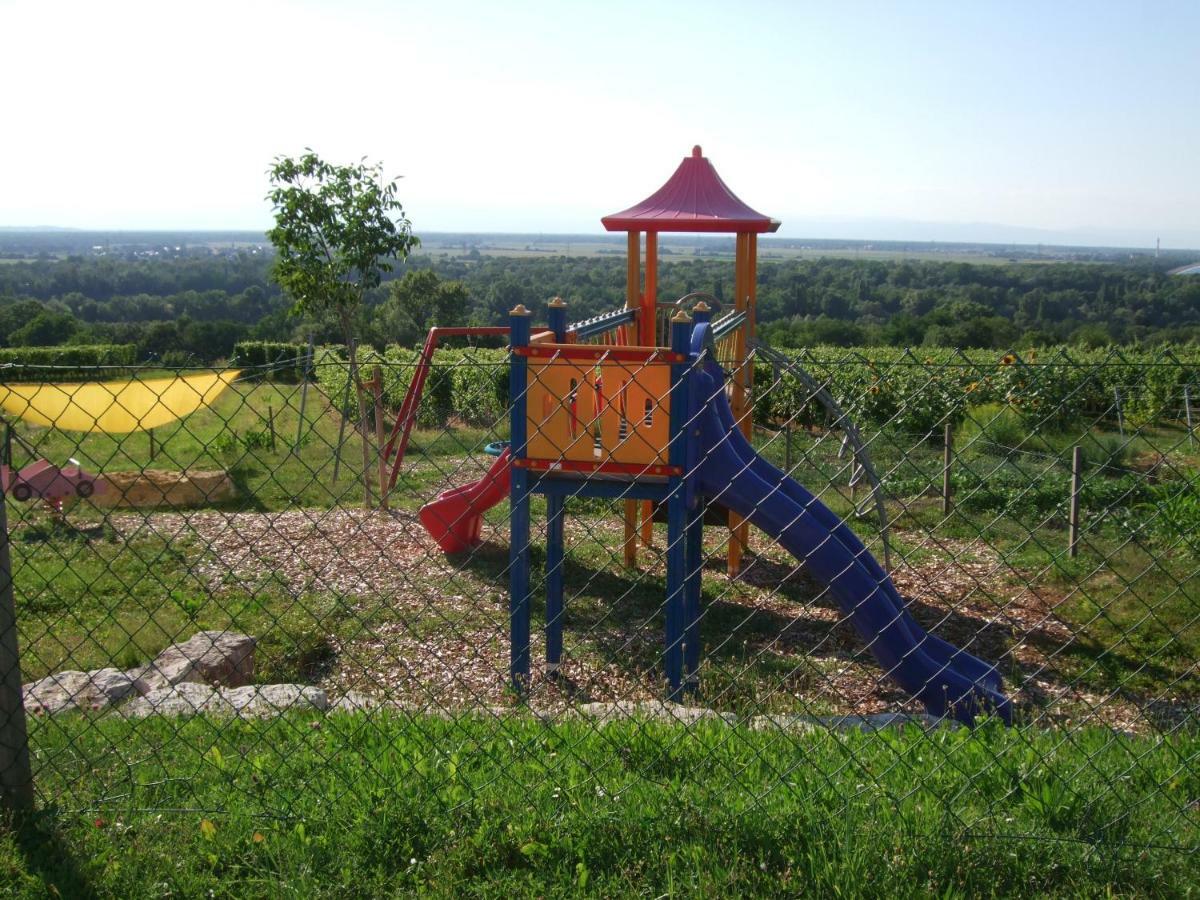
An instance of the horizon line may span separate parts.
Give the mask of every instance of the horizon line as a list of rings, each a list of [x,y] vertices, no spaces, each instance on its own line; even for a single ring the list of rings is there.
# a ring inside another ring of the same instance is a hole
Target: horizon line
[[[1126,244],[1095,244],[1026,240],[1001,241],[921,238],[857,237],[822,237],[811,234],[796,236],[764,235],[759,237],[759,243],[792,243],[810,241],[827,243],[932,245],[949,246],[1020,248],[1088,249],[1118,251],[1132,250],[1154,253],[1156,249],[1173,253],[1200,253],[1200,248]],[[197,234],[256,234],[265,237],[268,230],[249,227],[89,227],[49,225],[0,225],[0,234],[172,234],[184,233]],[[422,233],[429,236],[467,235],[472,236],[534,237],[542,239],[583,239],[608,243],[625,243],[625,235],[599,230],[594,232],[578,231],[504,231],[471,229],[453,230],[430,229]],[[698,240],[710,241],[734,238],[733,233],[660,233],[660,242],[683,243]]]

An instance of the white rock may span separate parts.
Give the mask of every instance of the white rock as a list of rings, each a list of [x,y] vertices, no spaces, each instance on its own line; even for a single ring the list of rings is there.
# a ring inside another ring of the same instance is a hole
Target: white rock
[[[233,708],[213,686],[198,683],[187,682],[154,689],[143,696],[136,698],[121,709],[123,715],[134,718],[142,718],[152,715],[164,715],[169,716],[190,715],[203,712],[212,713],[232,713]]]
[[[926,714],[890,713],[878,713],[864,715],[822,716],[788,715],[783,714],[756,716],[750,723],[751,728],[757,730],[782,730],[796,732],[809,732],[817,730],[836,731],[858,731],[869,732],[892,728],[902,728],[913,723],[927,729],[939,726],[959,727],[960,723],[950,719],[943,719]]]
[[[155,689],[127,704],[121,711],[126,716],[141,718],[151,715],[175,716],[202,713],[227,716],[231,715],[265,718],[296,708],[326,710],[330,706],[326,694],[318,688],[296,684],[281,684],[220,688],[192,682],[184,682],[179,684]]]
[[[630,701],[618,701],[613,703],[603,702],[594,702],[581,705],[578,710],[581,715],[598,719],[602,721],[611,721],[630,717],[636,713],[638,704]]]
[[[128,675],[114,668],[107,668],[88,672],[66,671],[54,674],[23,686],[24,705],[29,712],[52,714],[73,709],[102,709],[122,699],[134,689],[133,681]]]
[[[376,709],[385,705],[384,701],[374,696],[354,690],[349,690],[330,705],[331,710],[344,712]]]
[[[240,716],[269,717],[294,708],[309,708],[326,711],[329,707],[329,701],[324,691],[318,688],[299,684],[272,684],[223,689],[219,692],[221,698]]]
[[[773,714],[756,716],[750,720],[749,727],[754,731],[777,730],[800,733],[806,733],[821,729],[822,725],[818,717],[801,715]]]
[[[129,672],[139,693],[144,695],[154,690],[186,682],[200,682],[233,686],[246,685],[253,680],[255,665],[254,652],[256,641],[252,636],[229,631],[201,631],[185,642],[172,645],[164,650],[148,665]]]
[[[597,719],[601,723],[633,718],[650,719],[667,722],[674,722],[690,725],[706,720],[720,720],[733,725],[737,720],[737,715],[730,713],[720,713],[709,708],[688,706],[660,700],[638,702],[622,701],[610,703],[596,702],[581,705],[577,710],[581,715]]]

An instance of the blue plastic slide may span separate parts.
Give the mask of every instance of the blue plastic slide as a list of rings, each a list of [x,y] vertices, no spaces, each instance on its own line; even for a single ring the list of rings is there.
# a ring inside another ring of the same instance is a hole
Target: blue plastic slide
[[[707,399],[697,412],[692,428],[700,428],[698,459],[699,489],[713,501],[732,510],[774,538],[805,565],[806,571],[828,589],[887,675],[923,704],[932,715],[949,715],[969,723],[981,712],[990,712],[1010,723],[1013,711],[995,667],[927,633],[912,617],[887,574],[843,521],[798,483],[760,457],[734,424],[720,368],[710,362],[703,370],[693,372],[695,395]]]

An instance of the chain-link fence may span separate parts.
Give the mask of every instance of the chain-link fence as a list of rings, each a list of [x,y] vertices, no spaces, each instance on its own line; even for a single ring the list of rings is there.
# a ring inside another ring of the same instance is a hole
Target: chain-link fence
[[[289,817],[313,791],[367,796],[390,781],[425,780],[448,807],[468,806],[481,789],[470,759],[438,755],[450,735],[532,795],[557,788],[568,769],[602,799],[639,785],[666,792],[692,790],[748,815],[783,796],[833,818],[855,803],[918,804],[986,839],[1099,839],[1195,852],[1200,821],[1200,554],[1200,364],[1113,352],[1045,355],[866,350],[752,351],[752,403],[739,413],[728,407],[723,373],[690,342],[674,355],[594,345],[580,356],[448,345],[433,354],[359,352],[358,388],[341,349],[318,350],[313,360],[219,373],[177,370],[71,373],[19,366],[5,373],[7,535],[31,773],[38,804],[65,810],[212,810],[235,804],[259,815]],[[393,764],[396,728],[406,729],[405,765]],[[418,403],[404,400],[416,376],[427,377]],[[18,740],[18,713],[7,709],[4,733]]]

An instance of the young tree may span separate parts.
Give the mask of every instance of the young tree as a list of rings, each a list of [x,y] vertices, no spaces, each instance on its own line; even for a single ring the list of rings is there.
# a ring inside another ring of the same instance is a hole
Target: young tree
[[[274,208],[275,226],[267,234],[277,253],[272,277],[293,301],[293,312],[317,314],[333,312],[340,323],[350,352],[350,378],[358,396],[359,417],[362,424],[365,502],[370,505],[369,440],[363,384],[359,374],[352,331],[353,316],[362,304],[365,293],[381,284],[383,273],[392,271],[392,260],[403,260],[419,243],[396,195],[396,181],[384,179],[380,164],[368,164],[365,159],[353,165],[330,165],[310,149],[297,159],[279,155],[269,170],[271,189],[267,196]]]
[[[272,187],[267,197],[274,207],[275,225],[267,234],[277,253],[273,277],[292,299],[296,313],[335,312],[349,339],[352,319],[367,291],[380,285],[383,273],[392,271],[392,260],[403,260],[419,243],[396,195],[396,181],[385,181],[380,164],[360,163],[342,166],[329,164],[310,150],[297,159],[278,156],[269,171]]]

